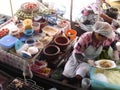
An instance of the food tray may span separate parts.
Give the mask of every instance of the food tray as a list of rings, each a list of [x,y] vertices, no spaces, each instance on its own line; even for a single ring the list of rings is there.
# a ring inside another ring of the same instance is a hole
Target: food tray
[[[44,90],[44,88],[40,86],[36,85],[36,82],[30,79],[27,79],[25,83],[24,80],[18,77],[16,78],[7,86],[7,90]],[[16,81],[19,81],[21,83],[19,85],[21,84],[23,86],[18,86],[17,87]]]

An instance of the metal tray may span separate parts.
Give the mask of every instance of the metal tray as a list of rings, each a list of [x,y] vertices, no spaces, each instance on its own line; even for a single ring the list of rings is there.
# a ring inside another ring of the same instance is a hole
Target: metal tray
[[[25,83],[24,80],[18,77],[16,78],[7,86],[7,90],[44,90],[44,88],[40,86],[36,85],[36,82],[30,79],[27,79]],[[18,82],[17,81],[21,82],[20,83],[18,87]],[[17,84],[15,83],[17,82]],[[20,86],[20,84],[21,84],[21,85]]]
[[[1,70],[0,71],[0,86],[4,89],[2,90],[7,90],[6,87],[13,78],[13,77]]]

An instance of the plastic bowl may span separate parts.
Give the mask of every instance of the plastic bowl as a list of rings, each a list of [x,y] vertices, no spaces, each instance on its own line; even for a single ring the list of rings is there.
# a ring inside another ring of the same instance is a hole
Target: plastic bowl
[[[35,30],[29,29],[27,30],[25,30],[24,33],[26,36],[32,36],[34,31]]]
[[[29,38],[24,42],[30,46],[34,45],[35,41],[35,39],[33,38]]]

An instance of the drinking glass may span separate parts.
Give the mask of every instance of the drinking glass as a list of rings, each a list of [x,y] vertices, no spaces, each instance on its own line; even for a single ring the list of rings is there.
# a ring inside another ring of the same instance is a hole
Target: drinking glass
[[[83,78],[82,80],[82,84],[81,85],[83,90],[88,90],[91,84],[91,82],[89,78]]]

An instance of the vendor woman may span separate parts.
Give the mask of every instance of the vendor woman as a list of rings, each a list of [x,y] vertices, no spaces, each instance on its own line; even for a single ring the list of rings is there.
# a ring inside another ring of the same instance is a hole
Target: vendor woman
[[[78,80],[80,80],[86,76],[89,71],[91,66],[95,66],[95,65],[94,61],[98,59],[98,58],[101,54],[103,50],[104,49],[111,50],[110,47],[111,46],[113,51],[113,55],[112,59],[115,60],[119,60],[119,57],[118,52],[116,46],[114,42],[115,42],[115,34],[112,29],[111,25],[109,23],[105,22],[103,22],[99,21],[95,23],[93,32],[88,32],[84,33],[80,36],[78,41],[77,42],[74,47],[74,49],[71,56],[70,55],[69,59],[65,65],[63,73],[62,73],[65,77],[70,78],[74,78]],[[101,59],[105,59],[105,57],[101,57]],[[106,56],[107,58],[109,57],[107,56]]]

